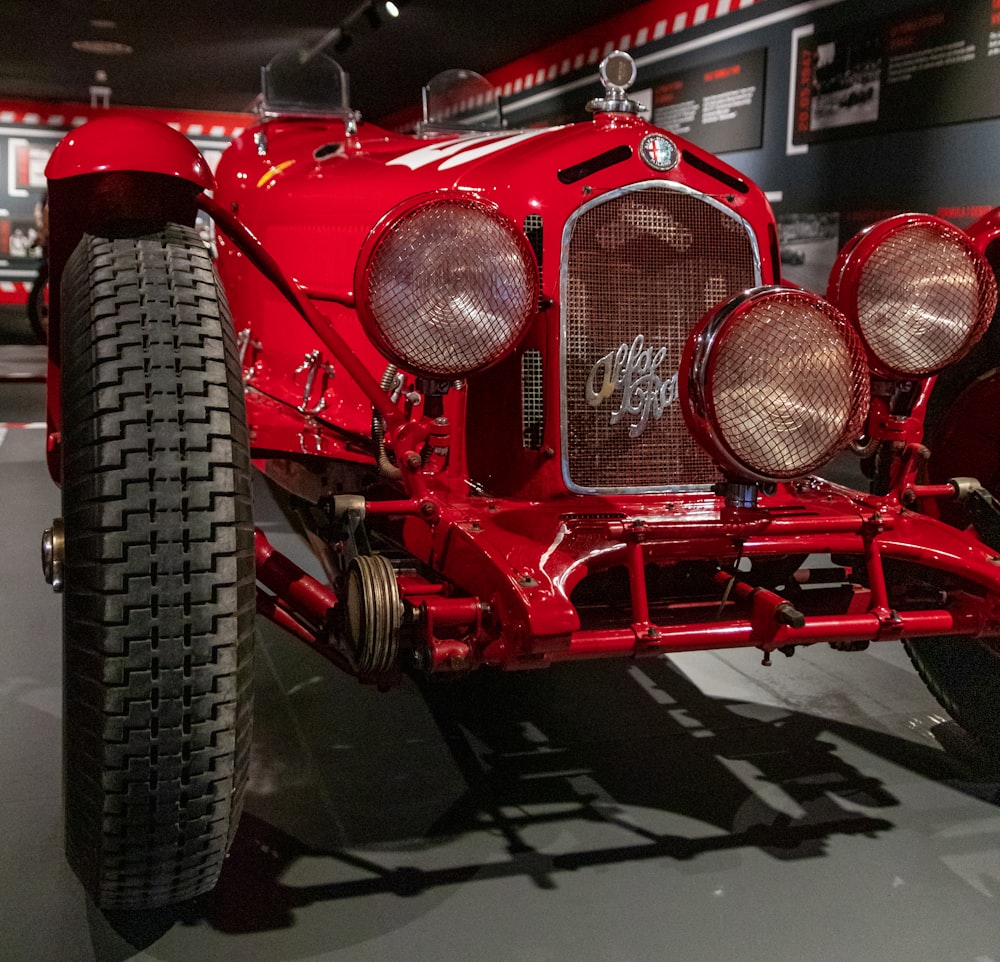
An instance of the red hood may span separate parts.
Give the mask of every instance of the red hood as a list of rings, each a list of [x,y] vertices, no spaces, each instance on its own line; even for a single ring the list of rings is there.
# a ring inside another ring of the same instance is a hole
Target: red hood
[[[470,134],[424,139],[390,133],[365,124],[356,136],[348,136],[343,121],[271,120],[242,134],[224,155],[217,170],[217,198],[234,208],[289,272],[306,286],[345,292],[351,289],[356,253],[371,230],[396,205],[417,195],[449,190],[469,191],[496,206],[519,225],[527,214],[542,214],[559,225],[585,200],[630,183],[659,180],[681,182],[693,189],[723,198],[735,208],[751,204],[755,208],[744,216],[758,226],[772,221],[762,194],[737,171],[690,144],[676,138],[683,160],[670,172],[655,171],[640,159],[639,142],[657,129],[633,116],[601,114],[591,123],[486,134]],[[330,250],[343,251],[331,264]]]

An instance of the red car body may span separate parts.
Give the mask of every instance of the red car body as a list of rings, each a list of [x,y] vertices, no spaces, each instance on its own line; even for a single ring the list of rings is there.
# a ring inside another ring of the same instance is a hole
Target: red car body
[[[996,638],[1000,629],[1000,539],[991,497],[974,479],[927,478],[923,423],[936,375],[972,351],[991,321],[998,294],[987,256],[1000,229],[993,214],[967,234],[934,217],[912,213],[876,224],[849,242],[834,267],[826,298],[781,282],[776,220],[762,191],[739,172],[695,146],[647,124],[627,97],[629,60],[616,53],[602,69],[605,91],[588,123],[522,131],[425,128],[414,137],[363,124],[342,100],[329,110],[264,101],[260,122],[236,138],[213,175],[195,148],[167,127],[114,117],[84,126],[65,139],[51,158],[50,468],[58,483],[71,456],[62,432],[59,280],[82,236],[128,237],[166,222],[193,225],[199,207],[214,220],[217,269],[238,346],[254,464],[289,493],[328,578],[310,578],[256,533],[257,610],[364,680],[389,685],[404,668],[432,672],[534,668],[579,659],[745,646],[769,653],[824,642],[849,652],[873,641],[905,640],[934,692],[968,726],[991,738],[992,716],[970,691],[995,684]],[[822,465],[851,446],[874,464],[873,494],[821,479]],[[960,502],[973,505],[972,524],[938,517]],[[50,580],[61,559],[57,537],[47,540]],[[986,659],[963,675],[969,650]]]
[[[912,509],[946,493],[918,483],[921,405],[905,418],[890,414],[877,391],[866,434],[905,445],[890,490],[874,496],[821,481],[746,471],[746,482],[764,490],[749,502],[727,500],[717,485],[738,472],[699,449],[673,384],[664,400],[640,378],[669,379],[680,365],[685,341],[714,303],[781,282],[775,222],[766,198],[745,176],[690,144],[671,138],[678,159],[662,172],[643,154],[643,140],[658,132],[633,112],[598,109],[592,122],[550,129],[412,138],[354,122],[350,116],[275,116],[237,137],[213,176],[196,150],[163,126],[114,118],[82,128],[60,145],[49,168],[54,213],[79,180],[113,169],[150,172],[176,182],[190,207],[200,202],[217,221],[218,267],[241,343],[252,441],[259,466],[310,500],[359,494],[358,511],[416,566],[397,565],[410,640],[403,643],[429,669],[536,667],[560,660],[738,646],[772,649],[825,641],[839,644],[927,635],[976,635],[995,629],[998,573],[993,549]],[[408,371],[374,333],[363,298],[372,252],[400,219],[429,205],[467,203],[498,221],[529,249],[525,271],[538,271],[537,306],[514,344],[489,366],[460,373]],[[259,545],[259,578],[269,590],[263,609],[299,634],[327,646],[336,591],[297,575],[301,597],[289,597],[289,575],[267,546]],[[619,367],[631,371],[632,415],[648,418],[641,436],[629,438],[629,424],[585,426],[584,377],[600,359],[624,348]],[[802,603],[798,560],[818,553],[857,558],[871,579],[790,623],[780,612]],[[942,608],[893,600],[882,569],[887,561],[927,566],[980,590]],[[662,198],[679,235],[639,252],[622,236],[649,197]],[[793,600],[732,570],[741,558],[756,566],[772,561]],[[568,321],[566,301],[574,284],[591,285],[604,313]],[[384,446],[393,463],[389,480],[378,481],[372,410],[384,421]],[[566,361],[566,337],[587,337],[591,328],[601,329],[585,358]],[[648,586],[650,569],[673,573],[703,567],[700,579],[661,575],[655,592]],[[671,257],[703,276],[670,284]],[[389,391],[378,382],[390,362],[403,390]],[[692,282],[713,292],[691,308]],[[972,312],[989,314],[990,287],[986,290]],[[969,324],[971,342],[984,327],[979,316]],[[526,428],[526,407],[535,401],[536,421]],[[656,310],[679,315],[670,330]],[[650,370],[651,357],[663,346],[667,356]],[[697,235],[681,217],[701,217]],[[58,439],[58,415],[53,404],[51,438]],[[649,432],[649,407],[662,404]],[[65,220],[102,219],[90,211]],[[526,364],[537,382],[525,387]]]

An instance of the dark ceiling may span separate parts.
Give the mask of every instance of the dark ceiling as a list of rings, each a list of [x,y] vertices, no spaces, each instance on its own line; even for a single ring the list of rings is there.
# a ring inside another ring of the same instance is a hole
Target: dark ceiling
[[[235,111],[247,110],[258,92],[259,68],[278,52],[312,46],[331,29],[360,11],[361,0],[79,0],[0,0],[0,21],[4,38],[0,53],[0,97],[54,101],[87,102],[98,71],[106,72],[111,104]],[[421,85],[444,68],[463,67],[485,73],[638,4],[635,0],[408,0],[400,3],[400,16],[374,30],[365,16],[356,17],[350,48],[335,55],[350,74],[353,106],[372,120],[419,102]],[[73,49],[73,41],[100,41],[129,45],[135,52],[125,55],[97,54]]]

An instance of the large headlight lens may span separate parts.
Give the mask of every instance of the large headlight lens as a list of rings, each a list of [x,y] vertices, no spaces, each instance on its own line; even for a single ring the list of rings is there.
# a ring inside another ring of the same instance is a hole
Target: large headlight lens
[[[363,250],[356,279],[359,309],[375,341],[395,360],[412,371],[440,377],[460,377],[500,360],[515,346],[534,313],[537,302],[537,268],[531,248],[521,232],[498,212],[475,200],[451,197],[429,199],[389,215],[376,229]]]
[[[843,250],[831,275],[829,298],[857,324],[876,371],[890,377],[920,377],[933,374],[962,357],[976,342],[990,323],[997,300],[996,280],[984,256],[975,248],[965,233],[937,217],[911,214],[890,218],[871,227]]]
[[[870,400],[869,374],[862,344],[846,319],[831,304],[808,292],[781,288],[762,288],[739,295],[712,312],[694,331],[686,347],[679,374],[680,391],[689,427],[723,469],[731,474],[768,481],[800,477],[814,471],[861,433]]]

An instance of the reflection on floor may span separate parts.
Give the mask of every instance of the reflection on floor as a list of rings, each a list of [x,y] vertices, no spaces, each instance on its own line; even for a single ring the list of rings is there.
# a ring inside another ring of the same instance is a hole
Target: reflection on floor
[[[1000,962],[1000,774],[937,707],[895,644],[848,655],[817,646],[764,669],[754,652],[705,653],[639,662],[582,663],[524,675],[481,675],[462,683],[406,684],[386,694],[359,685],[276,629],[264,624],[259,635],[254,754],[248,807],[220,886],[212,896],[178,910],[107,919],[91,907],[62,860],[60,798],[60,605],[40,576],[37,545],[41,529],[59,510],[59,494],[46,476],[42,428],[44,410],[41,384],[0,385],[0,478],[5,543],[0,631],[0,817],[6,841],[0,851],[0,960],[82,960],[373,960],[511,962],[522,960],[740,962]],[[257,501],[259,520],[273,543],[305,563],[303,550],[261,485]]]

